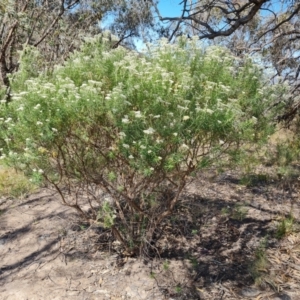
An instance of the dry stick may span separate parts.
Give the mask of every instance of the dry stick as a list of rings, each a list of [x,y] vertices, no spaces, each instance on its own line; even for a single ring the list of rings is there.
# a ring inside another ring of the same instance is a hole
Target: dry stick
[[[267,34],[272,31],[275,31],[277,29],[283,24],[290,21],[293,17],[299,13],[300,9],[300,4],[298,4],[298,5],[290,15],[286,18],[277,24],[272,28],[266,31],[258,37],[256,41],[254,42],[256,42],[261,39],[261,38]]]
[[[119,241],[127,248],[126,244],[118,229],[117,229],[114,224],[111,229],[114,235],[118,241]],[[113,197],[118,208],[120,212],[120,216],[124,224],[126,224],[129,229],[128,223],[127,225],[126,219],[120,204],[118,200],[114,195]],[[105,191],[111,195],[113,195],[109,187],[103,183],[97,183],[102,187],[103,187]]]
[[[105,187],[109,187],[110,188],[115,192],[117,193],[124,198],[130,207],[134,208],[134,210],[142,214],[146,214],[145,213],[136,203],[135,204],[129,196],[119,191],[117,191],[117,189],[108,182],[105,180],[104,179],[102,175],[101,178],[101,179]]]
[[[93,200],[97,202],[97,196],[89,189],[90,185],[87,181],[86,183],[86,188],[87,194],[91,196]],[[88,201],[91,208],[92,209],[93,217],[96,218],[96,213],[95,215],[96,210],[92,204],[92,202],[89,197],[88,195]]]
[[[64,5],[65,0],[62,0],[60,10],[57,16],[43,33],[42,36],[33,46],[36,47],[41,43],[43,42],[46,37],[50,34],[56,24],[65,12],[67,10],[71,8],[75,4],[79,2],[77,1],[76,1],[65,8]]]
[[[126,225],[129,229],[129,226],[127,222],[123,211],[120,204],[119,200],[115,197],[113,198],[115,198],[115,202],[117,207],[119,210],[119,214],[124,224],[126,224]]]
[[[11,102],[10,87],[10,82],[8,77],[8,73],[9,71],[7,67],[6,60],[6,52],[9,46],[15,38],[14,34],[19,24],[18,20],[12,24],[8,30],[9,32],[0,52],[0,62],[1,66],[0,67],[0,71],[2,78],[2,80],[6,88],[6,98],[7,102]],[[29,2],[29,0],[27,0],[22,9],[21,12],[25,11]],[[3,39],[3,31],[2,31],[1,35]],[[5,30],[4,29],[4,23],[3,26],[2,30]]]
[[[34,24],[30,26],[31,30],[28,36],[24,46],[28,45],[30,40],[31,40],[32,37],[36,28],[36,26],[38,23],[38,21],[44,12],[42,11],[44,10],[40,10],[40,13],[39,11],[34,19],[34,15],[35,11],[34,9],[29,17],[29,20],[35,20]]]
[[[2,79],[7,91],[6,90],[7,101],[10,101],[10,84],[8,76],[8,71],[6,61],[6,57],[5,59],[7,49],[9,46],[13,38],[13,35],[18,26],[19,22],[17,21],[15,21],[10,27],[8,35],[4,44],[2,47],[0,54],[0,64],[1,64],[0,68]]]
[[[45,174],[43,174],[44,178],[51,184],[53,185],[59,194],[62,200],[65,205],[71,207],[75,209],[87,220],[89,219],[87,215],[85,213],[80,207],[78,204],[71,204],[67,202],[61,190],[57,184],[55,182],[48,178],[49,177]]]
[[[103,178],[102,174],[99,179],[102,184],[102,186],[106,188],[108,187],[118,194],[122,196],[126,201],[129,205],[131,207],[136,211],[140,213],[144,214],[143,210],[135,203],[132,200],[129,196],[117,190],[116,188]],[[99,151],[101,156],[107,161],[109,161],[109,159],[105,153],[94,143],[91,142],[90,144],[94,147],[96,147]],[[80,138],[76,135],[74,135],[74,136],[80,140]],[[127,162],[123,160],[123,161],[127,166]],[[99,184],[99,182],[94,182],[97,184]],[[110,190],[109,193],[111,194]]]
[[[126,251],[127,250],[126,243],[121,235],[119,231],[115,226],[116,225],[112,225],[111,229],[113,233],[113,234],[118,241],[123,245],[126,247]]]
[[[178,201],[180,195],[185,186],[186,181],[185,177],[187,176],[185,174],[184,176],[176,194],[173,199],[174,200],[171,200],[169,204],[169,208],[165,211],[159,215],[153,223],[154,224],[152,228],[149,230],[146,236],[148,240],[151,240],[154,234],[154,231],[163,220],[164,219],[171,214],[173,210],[175,205]],[[185,173],[188,174],[188,171]]]

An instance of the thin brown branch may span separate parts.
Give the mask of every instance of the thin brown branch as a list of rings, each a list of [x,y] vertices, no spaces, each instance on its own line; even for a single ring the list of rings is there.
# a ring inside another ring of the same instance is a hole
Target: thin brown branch
[[[76,0],[72,3],[65,7],[65,0],[61,0],[61,3],[59,12],[55,19],[52,21],[50,25],[46,28],[44,32],[40,38],[33,46],[37,47],[37,46],[43,42],[48,35],[50,35],[58,21],[59,21],[66,11],[71,9],[79,3],[79,0]]]
[[[270,29],[265,31],[265,32],[260,35],[257,39],[257,41],[261,39],[264,36],[271,32],[273,32],[280,27],[285,23],[289,22],[292,18],[300,12],[300,4],[298,4],[298,5],[295,9],[289,16],[290,17],[286,18]]]

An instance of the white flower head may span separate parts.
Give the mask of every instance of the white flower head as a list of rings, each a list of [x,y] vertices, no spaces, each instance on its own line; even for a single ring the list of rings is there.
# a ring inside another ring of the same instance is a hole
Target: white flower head
[[[125,138],[126,136],[127,135],[123,132],[120,132],[119,135],[120,138]]]
[[[124,124],[129,123],[129,121],[128,116],[125,116],[125,118],[122,118],[122,123],[126,123]]]
[[[189,149],[188,145],[184,144],[182,144],[180,148],[184,150],[185,150]]]
[[[142,118],[142,115],[140,111],[134,111],[136,119],[137,118]]]
[[[190,119],[190,117],[188,116],[183,116],[183,119],[184,121]]]
[[[144,133],[150,135],[154,133],[156,131],[151,127],[147,128],[149,129],[143,130]]]
[[[210,114],[213,114],[215,112],[212,110],[207,108],[205,111],[206,112]]]
[[[177,105],[177,108],[184,111],[188,109],[187,107],[182,107],[184,106]]]

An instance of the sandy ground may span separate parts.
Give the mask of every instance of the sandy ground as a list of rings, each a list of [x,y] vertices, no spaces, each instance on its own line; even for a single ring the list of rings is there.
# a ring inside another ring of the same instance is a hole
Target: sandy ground
[[[296,186],[282,186],[276,183],[258,183],[253,187],[242,186],[234,175],[227,173],[212,180],[209,176],[200,176],[186,191],[178,210],[178,218],[166,228],[166,234],[159,242],[165,249],[157,259],[148,262],[132,258],[121,257],[116,251],[116,245],[111,239],[108,232],[98,226],[89,226],[79,220],[74,210],[62,205],[57,195],[49,190],[43,189],[23,199],[0,199],[0,300],[71,299],[207,299],[268,299],[277,300],[300,299],[300,237],[296,229],[287,237],[279,241],[273,237],[278,220],[292,211],[296,224],[299,220],[299,204]],[[264,270],[258,270],[264,275],[260,285],[255,285],[250,270],[255,261],[257,250],[267,236],[268,241],[265,251],[269,261]]]

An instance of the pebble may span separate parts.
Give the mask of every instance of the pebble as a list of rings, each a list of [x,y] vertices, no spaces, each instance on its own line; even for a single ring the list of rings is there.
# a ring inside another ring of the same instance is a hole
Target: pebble
[[[241,291],[241,295],[247,297],[255,297],[259,295],[262,292],[257,289],[253,288],[246,287],[248,288],[243,288]]]
[[[273,300],[292,300],[290,296],[286,294],[282,293],[281,294],[277,294],[274,298],[271,299]]]

